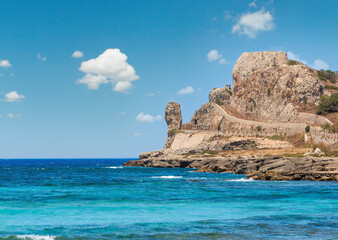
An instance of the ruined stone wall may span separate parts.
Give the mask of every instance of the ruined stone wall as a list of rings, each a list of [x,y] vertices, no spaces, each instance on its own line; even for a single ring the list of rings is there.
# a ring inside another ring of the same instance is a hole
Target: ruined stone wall
[[[311,136],[313,143],[317,144],[321,144],[321,143],[329,146],[333,148],[338,149],[338,134],[331,133],[325,132],[327,131],[322,132],[316,131],[318,132],[311,132]]]

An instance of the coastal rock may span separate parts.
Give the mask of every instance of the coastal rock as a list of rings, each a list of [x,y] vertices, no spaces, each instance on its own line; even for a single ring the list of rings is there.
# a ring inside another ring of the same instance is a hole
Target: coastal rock
[[[228,172],[232,172],[236,174],[246,174],[247,178],[251,178],[255,180],[267,180],[271,181],[280,180],[300,180],[323,181],[338,181],[338,158],[321,158],[313,157],[309,158],[289,157],[257,157],[253,156],[247,157],[238,157],[234,156],[225,158],[223,157],[208,157],[188,159],[183,156],[175,156],[175,160],[157,158],[137,161],[133,160],[124,164],[124,166],[156,167],[167,168],[191,168],[198,169],[197,172],[212,172],[217,173]]]
[[[300,111],[314,103],[317,103],[321,95],[320,88],[320,81],[317,75],[317,71],[299,62],[295,62],[290,63],[285,52],[267,51],[269,52],[257,52],[243,53],[236,63],[233,69],[233,95],[231,99],[231,105],[235,108],[242,114],[253,119],[262,121],[267,120],[290,122],[303,122],[308,119],[301,117],[305,114],[299,114]]]
[[[167,131],[168,137],[164,147],[165,149],[170,147],[175,135],[177,131],[181,129],[182,124],[182,120],[181,109],[180,104],[174,102],[170,102],[166,105],[165,112],[165,119],[168,126],[168,130]]]
[[[216,103],[220,105],[229,104],[230,104],[230,102],[231,94],[232,94],[230,86],[228,84],[228,86],[221,88],[214,88],[214,89],[210,91],[209,96],[209,102],[212,103]]]

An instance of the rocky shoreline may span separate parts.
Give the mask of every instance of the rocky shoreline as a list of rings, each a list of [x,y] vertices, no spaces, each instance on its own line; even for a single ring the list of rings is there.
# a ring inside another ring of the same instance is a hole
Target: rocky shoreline
[[[237,174],[245,174],[249,178],[256,180],[268,180],[272,181],[277,180],[299,180],[322,181],[338,181],[338,158],[308,157],[284,157],[280,156],[266,157],[239,157],[241,156],[224,158],[220,157],[214,157],[187,159],[178,156],[171,159],[156,157],[158,158],[148,158],[136,160],[132,160],[123,164],[124,166],[133,167],[144,167],[167,168],[190,168],[197,169],[197,172],[207,172],[218,173],[231,172]]]

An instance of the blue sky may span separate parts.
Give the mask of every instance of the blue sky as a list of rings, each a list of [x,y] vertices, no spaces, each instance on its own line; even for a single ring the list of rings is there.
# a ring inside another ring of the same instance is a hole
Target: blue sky
[[[242,52],[255,51],[280,50],[287,52],[290,58],[302,61],[312,67],[338,70],[337,54],[338,2],[334,0],[320,1],[313,0],[285,1],[260,0],[220,1],[181,0],[161,1],[119,0],[113,1],[10,1],[0,0],[0,158],[137,157],[140,152],[161,149],[166,141],[166,125],[164,119],[164,108],[168,101],[175,101],[181,104],[184,122],[188,121],[199,106],[208,101],[208,93],[212,88],[232,84],[232,68]]]

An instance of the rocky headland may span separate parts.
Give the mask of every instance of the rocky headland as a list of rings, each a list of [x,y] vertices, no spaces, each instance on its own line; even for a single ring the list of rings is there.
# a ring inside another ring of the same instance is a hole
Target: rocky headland
[[[140,153],[139,160],[129,161],[123,165],[128,166],[157,167],[166,168],[193,168],[201,172],[232,172],[238,174],[246,174],[248,178],[259,180],[301,180],[338,181],[338,134],[323,131],[323,125],[328,129],[335,129],[337,117],[337,112],[326,116],[314,114],[314,107],[319,105],[324,96],[330,96],[337,93],[338,85],[335,81],[325,79],[315,70],[299,62],[289,60],[286,52],[263,52],[243,53],[236,63],[233,69],[233,88],[229,85],[222,88],[214,88],[209,94],[209,102],[202,105],[195,113],[188,123],[182,125],[182,116],[180,104],[172,102],[168,103],[165,109],[165,119],[168,126],[167,140],[163,149],[151,152]],[[318,148],[314,151],[319,145],[323,151]]]

